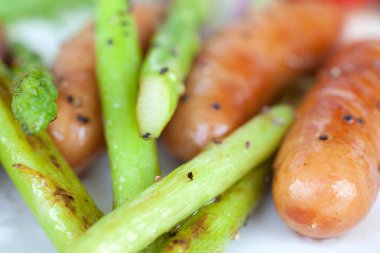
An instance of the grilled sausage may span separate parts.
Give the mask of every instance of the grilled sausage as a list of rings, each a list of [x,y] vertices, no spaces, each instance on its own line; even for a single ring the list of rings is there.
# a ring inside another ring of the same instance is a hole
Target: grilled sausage
[[[92,157],[96,156],[104,147],[104,141],[100,101],[95,70],[96,64],[94,38],[94,26],[90,24],[69,42],[65,44],[54,65],[53,70],[55,75],[59,90],[57,119],[49,126],[49,130],[56,144],[70,165],[74,167],[77,173],[81,173],[85,169]],[[157,7],[139,4],[134,6],[133,11],[138,29],[140,42],[144,51],[147,49],[150,38],[163,16],[162,10]]]
[[[320,74],[316,85],[306,97],[298,112],[297,121],[288,134],[281,148],[275,164],[275,174],[273,186],[273,196],[276,208],[282,219],[294,230],[306,236],[317,238],[325,238],[337,236],[345,232],[360,222],[366,215],[374,202],[378,188],[377,181],[380,157],[380,41],[378,42],[364,42],[352,45],[338,52]]]
[[[302,73],[316,67],[339,35],[343,18],[339,10],[331,5],[312,3],[285,4],[273,6],[262,13],[249,19],[244,19],[224,29],[206,43],[187,81],[186,92],[164,134],[165,141],[171,152],[180,159],[189,159],[201,151],[209,141],[218,139],[226,135],[238,127],[260,110],[264,105],[271,102],[289,82]]]

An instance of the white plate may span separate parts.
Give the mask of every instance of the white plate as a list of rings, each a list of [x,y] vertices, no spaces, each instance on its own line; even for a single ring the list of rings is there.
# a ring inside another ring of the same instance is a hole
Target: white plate
[[[248,253],[252,252],[269,253],[280,252],[335,253],[339,252],[352,253],[362,252],[371,253],[380,252],[380,200],[378,199],[367,218],[347,235],[334,239],[322,241],[315,241],[301,237],[289,230],[281,221],[274,210],[270,195],[268,194],[262,204],[250,218],[247,226],[243,228],[240,234],[240,240],[234,241],[229,245],[226,251],[230,253]],[[0,169],[0,252],[21,253],[26,252],[35,253],[51,253],[56,251],[29,211],[27,207],[3,170]],[[91,14],[87,11],[83,10],[75,13],[66,14],[54,22],[48,22],[41,20],[31,20],[13,25],[11,30],[12,38],[26,43],[43,56],[46,62],[50,63],[58,51],[60,44],[67,39],[84,24]],[[110,212],[112,199],[108,161],[106,157],[102,157],[93,167],[92,171],[83,178],[83,182],[98,205],[105,212]],[[351,18],[347,26],[344,38],[348,40],[366,38],[380,38],[380,18],[375,15],[368,14],[359,14]],[[165,149],[160,145],[160,156],[163,168],[169,170],[175,168],[178,164],[165,153]]]

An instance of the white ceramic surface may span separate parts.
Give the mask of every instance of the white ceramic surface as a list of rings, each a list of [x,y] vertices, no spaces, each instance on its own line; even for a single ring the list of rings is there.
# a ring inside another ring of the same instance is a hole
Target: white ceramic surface
[[[322,241],[316,241],[300,237],[291,231],[281,222],[274,209],[270,194],[268,194],[262,204],[250,218],[247,225],[242,230],[240,234],[240,240],[232,241],[225,252],[232,253],[243,253],[258,252],[262,253],[287,252],[294,252],[311,253],[315,252],[334,253],[356,253],[360,252],[373,253],[380,252],[380,198],[376,202],[367,218],[358,226],[345,236],[334,239]],[[27,252],[34,253],[54,253],[55,249],[32,216],[25,204],[2,169],[0,169],[0,252],[22,253]],[[11,35],[14,40],[25,42],[33,49],[42,54],[47,63],[51,63],[55,56],[61,43],[79,29],[90,16],[89,11],[83,10],[82,11],[67,13],[53,22],[48,22],[41,20],[29,20],[11,26]],[[93,169],[83,178],[83,182],[98,205],[105,212],[109,212],[111,208],[111,188],[107,157],[102,157],[93,165]],[[348,40],[367,38],[380,38],[380,16],[366,13],[357,15],[351,18],[347,25],[344,38]],[[160,156],[163,168],[168,171],[176,167],[177,163],[166,152],[162,145],[160,145]]]

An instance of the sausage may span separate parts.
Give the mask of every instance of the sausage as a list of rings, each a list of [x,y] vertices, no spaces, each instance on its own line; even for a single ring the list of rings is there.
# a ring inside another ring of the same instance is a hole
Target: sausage
[[[164,139],[170,151],[180,159],[186,160],[191,158],[201,151],[210,140],[218,140],[237,128],[256,113],[266,104],[271,102],[287,84],[300,74],[316,67],[321,61],[340,33],[343,17],[338,8],[326,4],[310,3],[282,4],[270,7],[260,15],[241,20],[222,30],[208,41],[201,52],[188,79],[185,93],[171,121],[164,132]]]
[[[58,107],[57,118],[49,127],[49,131],[55,142],[58,148],[69,163],[78,173],[82,173],[93,157],[97,156],[104,148],[104,138],[103,133],[100,100],[98,92],[96,74],[95,70],[96,66],[94,38],[94,24],[88,25],[76,36],[72,40],[65,44],[54,64],[53,71],[56,78],[59,94],[57,101]],[[147,50],[150,38],[163,16],[163,12],[160,8],[152,6],[139,4],[134,6],[133,11],[138,29],[140,42],[142,46],[143,52]]]
[[[378,42],[363,42],[352,45],[340,50],[320,73],[316,85],[307,96],[298,111],[297,120],[286,137],[281,148],[275,163],[275,173],[273,185],[273,199],[278,213],[287,225],[303,235],[315,238],[325,238],[334,237],[342,234],[360,222],[366,215],[374,202],[378,188],[377,182],[380,157],[380,82],[380,41]]]

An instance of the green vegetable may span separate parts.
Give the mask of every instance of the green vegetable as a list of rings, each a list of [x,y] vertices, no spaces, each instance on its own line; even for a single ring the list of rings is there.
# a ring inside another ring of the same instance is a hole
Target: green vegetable
[[[12,96],[12,110],[16,118],[20,123],[25,133],[32,135],[33,134],[37,134],[46,129],[51,121],[55,120],[57,113],[57,105],[55,102],[58,96],[57,89],[54,82],[54,78],[48,69],[43,64],[38,57],[30,52],[24,47],[20,45],[13,46],[12,52],[15,58],[14,62],[15,62],[13,82],[8,88]]]
[[[155,142],[142,140],[138,134],[136,114],[136,102],[139,68],[141,60],[140,51],[135,22],[131,14],[129,1],[121,0],[98,0],[96,23],[96,44],[98,67],[98,74],[106,137],[111,167],[115,207],[132,198],[154,182],[154,178],[159,174],[158,161]]]
[[[10,1],[6,0],[0,0],[0,21],[5,22],[10,22],[31,17],[41,16],[46,17],[54,17],[56,14],[64,9],[86,5],[88,5],[94,2],[94,0],[14,0]]]
[[[12,77],[12,73],[8,68],[5,63],[1,60],[0,61],[0,80],[1,84],[7,86],[7,89],[9,85],[10,86],[11,81],[10,81]]]
[[[159,237],[150,245],[141,251],[139,252],[142,253],[158,253],[160,252],[162,248],[165,244],[169,237],[169,233],[165,233]]]
[[[123,252],[124,253],[140,251],[162,234],[168,232],[177,224],[189,216],[203,205],[228,189],[253,168],[269,158],[277,147],[293,118],[293,111],[287,106],[277,106],[247,123],[228,137],[220,144],[212,144],[198,156],[178,168],[160,181],[151,186],[131,201],[120,206],[89,229],[87,233],[76,241],[66,252],[71,253],[80,253],[85,252],[98,253],[102,252],[113,253]]]
[[[6,171],[38,221],[58,250],[61,252],[92,225],[95,221],[99,219],[102,215],[91,198],[88,194],[75,174],[59,153],[51,139],[47,133],[43,132],[35,136],[29,136],[25,135],[9,108],[9,99],[5,94],[5,90],[1,85],[0,114],[1,129],[0,134],[0,160]]]
[[[137,107],[137,114],[140,134],[146,139],[159,137],[162,131],[172,116],[177,105],[180,96],[184,90],[184,81],[195,57],[200,47],[200,29],[202,25],[211,12],[213,0],[175,0],[166,20],[162,27],[159,30],[152,43],[152,49],[148,52],[148,56],[143,65],[142,74],[140,78],[140,88]]]
[[[186,252],[188,253],[192,252],[196,253],[203,252],[222,252],[225,246],[238,232],[244,223],[250,211],[258,203],[262,196],[267,182],[266,177],[270,171],[270,163],[265,163],[252,171],[239,182],[219,197],[212,203],[202,208],[193,216],[180,226],[179,230],[175,232],[175,236],[171,237],[163,247],[162,253]]]

